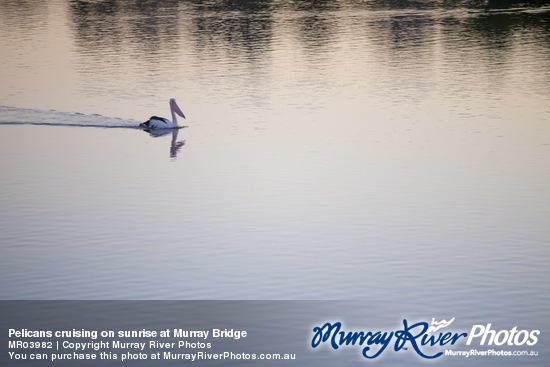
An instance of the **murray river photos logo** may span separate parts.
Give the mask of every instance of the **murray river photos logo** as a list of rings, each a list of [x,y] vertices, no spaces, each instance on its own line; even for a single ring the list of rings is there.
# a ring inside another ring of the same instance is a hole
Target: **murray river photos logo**
[[[491,352],[500,352],[504,355],[513,355],[511,351],[478,350],[472,348],[483,347],[487,348],[501,347],[505,348],[537,345],[540,330],[520,330],[516,327],[500,330],[492,327],[492,323],[473,325],[468,332],[458,332],[449,330],[455,319],[436,321],[433,317],[431,323],[423,321],[412,323],[404,319],[401,327],[392,331],[346,331],[341,322],[327,322],[321,326],[314,326],[311,347],[315,349],[322,345],[326,345],[335,350],[347,347],[353,347],[360,348],[362,357],[373,360],[392,348],[394,352],[407,351],[414,351],[418,356],[428,359],[438,358],[444,355],[460,356],[491,355]],[[522,351],[526,353],[514,355],[539,355],[526,351]],[[462,349],[452,349],[461,345],[467,346],[466,350]]]

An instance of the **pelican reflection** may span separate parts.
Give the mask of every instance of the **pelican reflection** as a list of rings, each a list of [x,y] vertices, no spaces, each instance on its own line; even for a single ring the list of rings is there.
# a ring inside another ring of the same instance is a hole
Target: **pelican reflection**
[[[172,129],[163,129],[143,130],[149,133],[152,137],[156,138],[164,136],[170,134],[172,135],[170,146],[170,158],[176,158],[181,149],[185,144],[185,140],[178,141],[178,135],[181,128],[176,128]]]

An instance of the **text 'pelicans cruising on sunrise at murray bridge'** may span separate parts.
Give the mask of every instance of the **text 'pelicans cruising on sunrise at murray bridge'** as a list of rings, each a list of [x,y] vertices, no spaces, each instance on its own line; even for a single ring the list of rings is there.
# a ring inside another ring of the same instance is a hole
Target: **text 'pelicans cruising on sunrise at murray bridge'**
[[[169,102],[170,106],[170,109],[172,117],[172,121],[162,117],[154,116],[150,117],[150,119],[142,123],[138,126],[148,129],[166,129],[179,128],[176,114],[180,116],[185,119],[185,116],[178,105],[177,105],[176,101],[173,97]]]

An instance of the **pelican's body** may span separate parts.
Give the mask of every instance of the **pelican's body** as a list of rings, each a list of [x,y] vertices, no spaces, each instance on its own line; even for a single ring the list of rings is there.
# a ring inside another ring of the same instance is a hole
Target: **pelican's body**
[[[171,121],[165,118],[156,116],[152,116],[149,120],[140,124],[140,126],[150,130],[179,128],[176,114],[185,119],[185,116],[177,104],[175,99],[171,98],[170,101],[170,108],[172,119]]]

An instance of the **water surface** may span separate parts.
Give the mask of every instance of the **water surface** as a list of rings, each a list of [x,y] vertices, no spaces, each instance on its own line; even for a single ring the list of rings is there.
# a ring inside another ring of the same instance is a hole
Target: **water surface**
[[[405,303],[409,312],[433,305],[480,318],[494,314],[494,307],[532,323],[535,318],[548,320],[550,213],[550,6],[545,2],[462,3],[441,1],[291,2],[283,1],[233,2],[35,1],[16,3],[0,0],[0,86],[0,208],[0,287],[2,299],[377,299],[400,311]],[[178,133],[155,136],[135,128],[151,115],[169,116],[168,98],[175,97],[188,118]]]

